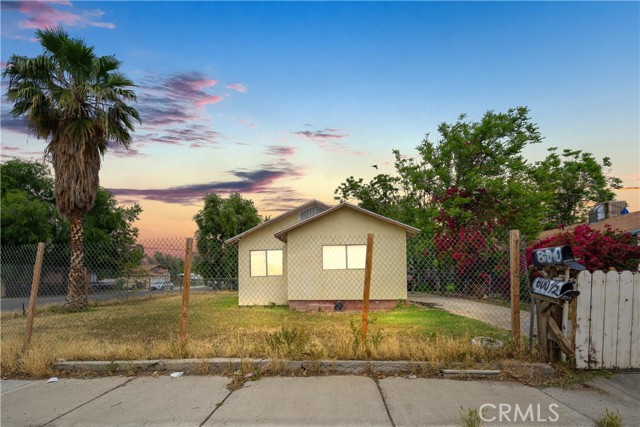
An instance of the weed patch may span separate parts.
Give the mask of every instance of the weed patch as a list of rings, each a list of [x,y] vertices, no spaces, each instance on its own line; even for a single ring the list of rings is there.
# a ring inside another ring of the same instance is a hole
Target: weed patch
[[[272,360],[312,360],[329,359],[403,360],[472,365],[478,363],[491,363],[508,357],[518,357],[510,345],[500,349],[489,349],[471,344],[471,338],[478,335],[488,336],[508,343],[508,333],[475,320],[462,317],[440,310],[401,304],[389,311],[371,313],[366,342],[362,341],[360,312],[313,313],[301,313],[282,306],[258,307],[238,307],[237,294],[229,292],[195,293],[191,295],[186,341],[180,342],[181,297],[177,295],[97,305],[81,312],[67,313],[51,307],[38,311],[35,320],[30,353],[23,356],[21,352],[26,320],[23,316],[10,313],[2,313],[1,360],[3,375],[27,375],[42,378],[52,374],[51,365],[56,359],[75,360],[144,360],[166,358],[210,358],[214,357],[261,358]]]

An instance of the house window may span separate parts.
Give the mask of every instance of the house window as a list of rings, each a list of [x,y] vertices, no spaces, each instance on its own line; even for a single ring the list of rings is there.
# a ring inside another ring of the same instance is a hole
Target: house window
[[[332,245],[330,246],[323,246],[323,269],[328,270],[351,269],[365,269],[366,245]]]
[[[250,252],[250,275],[253,277],[276,276],[283,276],[283,250],[255,250]]]

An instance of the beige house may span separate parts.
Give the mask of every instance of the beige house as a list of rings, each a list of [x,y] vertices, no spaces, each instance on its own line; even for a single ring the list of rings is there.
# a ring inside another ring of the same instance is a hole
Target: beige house
[[[360,307],[362,299],[367,233],[374,234],[370,308],[388,308],[407,298],[406,241],[420,230],[347,203],[331,207],[321,202],[314,200],[255,227],[230,239],[225,243],[239,246],[239,306],[251,305],[286,304],[298,309],[354,309]]]

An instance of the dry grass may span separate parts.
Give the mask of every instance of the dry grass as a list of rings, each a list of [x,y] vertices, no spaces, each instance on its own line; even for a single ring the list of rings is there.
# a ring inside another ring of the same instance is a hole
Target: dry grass
[[[360,337],[360,313],[299,313],[284,307],[238,307],[236,293],[193,293],[190,300],[188,330],[188,340],[183,347],[179,342],[181,303],[180,296],[126,302],[115,305],[99,305],[82,312],[64,313],[54,306],[39,312],[36,317],[31,349],[24,357],[20,354],[26,320],[20,315],[2,314],[2,375],[24,375],[43,377],[51,373],[51,365],[56,359],[77,360],[107,360],[224,357],[315,360],[320,359],[410,360],[474,366],[513,356],[509,346],[499,350],[491,350],[470,344],[472,336],[483,335],[508,341],[508,333],[474,320],[453,315],[441,310],[405,305],[387,312],[370,313],[369,333],[365,344]]]

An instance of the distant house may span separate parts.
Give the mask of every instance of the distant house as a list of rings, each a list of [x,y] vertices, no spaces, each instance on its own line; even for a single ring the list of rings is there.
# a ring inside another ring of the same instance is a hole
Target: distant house
[[[589,225],[593,230],[603,231],[608,225],[615,229],[640,237],[640,211],[611,217],[592,222],[567,226],[560,229],[547,230],[540,233],[537,240],[540,240],[573,230],[580,225]]]
[[[420,231],[415,228],[347,203],[331,207],[315,199],[230,239],[225,243],[238,246],[239,256],[239,306],[251,305],[286,304],[294,308],[303,310],[330,309],[355,309],[361,306],[363,287],[367,233],[374,233],[371,292],[371,309],[393,307],[398,301],[407,299],[406,240]]]
[[[149,288],[151,284],[159,282],[165,283],[170,281],[170,275],[169,270],[166,266],[157,264],[141,264],[127,277],[125,287],[130,288]]]
[[[157,282],[165,283],[170,281],[169,269],[163,265],[155,264],[142,264],[140,267],[143,276],[146,280],[145,287],[149,287],[153,283],[159,283]]]

